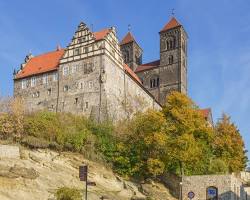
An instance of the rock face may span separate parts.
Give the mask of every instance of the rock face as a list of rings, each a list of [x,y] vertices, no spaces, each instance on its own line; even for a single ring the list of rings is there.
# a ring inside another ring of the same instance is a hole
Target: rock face
[[[84,190],[85,183],[79,181],[78,174],[78,166],[84,164],[88,164],[89,170],[88,179],[95,182],[97,186],[89,186],[88,196],[90,200],[98,200],[102,196],[108,197],[108,199],[117,200],[130,200],[128,199],[141,200],[146,199],[146,196],[139,191],[137,185],[131,182],[126,181],[121,178],[116,176],[111,170],[98,163],[93,162],[84,159],[82,155],[71,153],[59,153],[49,150],[31,150],[20,148],[20,156],[0,156],[0,200],[55,200],[54,194],[58,188],[65,186],[68,187],[75,187]],[[9,146],[4,146],[7,152],[9,147],[14,148]],[[19,151],[19,148],[14,147]],[[1,149],[4,147],[0,145]]]

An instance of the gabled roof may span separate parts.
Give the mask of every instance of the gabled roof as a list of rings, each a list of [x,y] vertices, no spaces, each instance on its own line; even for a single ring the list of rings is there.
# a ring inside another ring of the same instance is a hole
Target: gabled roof
[[[136,72],[140,72],[152,69],[158,67],[160,64],[160,60],[155,60],[157,61],[154,61],[140,65],[136,68],[135,72],[138,73]]]
[[[125,71],[134,79],[141,84],[141,80],[139,78],[128,65],[124,63],[123,66]]]
[[[95,38],[95,40],[98,40],[96,41],[104,39],[111,30],[112,29],[107,28],[100,31],[96,32],[93,33]]]
[[[58,66],[59,66],[59,62],[62,57],[64,53],[64,49],[60,49],[62,50],[58,50],[51,52],[50,52],[36,56],[30,59],[22,70],[16,74],[15,79],[23,78],[26,77],[51,71],[56,70],[57,70]]]
[[[172,17],[170,21],[166,24],[160,32],[163,32],[171,29],[182,25],[177,21],[175,17]]]
[[[131,33],[132,32],[128,32],[125,37],[124,37],[120,43],[120,45],[128,44],[128,43],[132,42],[136,42],[136,40],[135,39]]]

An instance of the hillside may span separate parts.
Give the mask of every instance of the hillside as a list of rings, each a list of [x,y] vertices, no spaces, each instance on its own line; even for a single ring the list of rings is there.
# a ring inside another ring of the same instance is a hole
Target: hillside
[[[116,175],[109,169],[103,165],[85,159],[81,154],[65,152],[60,153],[46,149],[31,150],[21,147],[5,145],[0,145],[0,200],[51,200],[55,199],[54,195],[57,189],[64,186],[69,187],[75,187],[80,189],[84,189],[84,183],[79,181],[78,174],[78,166],[84,163],[89,165],[89,180],[96,182],[96,186],[90,186],[88,195],[90,200],[96,200],[103,196],[113,200],[146,199],[148,198],[145,196],[151,196],[151,199],[175,200],[168,192],[166,188],[160,184],[143,184],[139,186],[134,183],[124,180]]]

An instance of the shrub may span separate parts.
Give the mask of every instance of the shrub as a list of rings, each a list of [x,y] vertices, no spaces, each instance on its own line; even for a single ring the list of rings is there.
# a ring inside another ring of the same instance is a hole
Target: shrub
[[[80,200],[82,199],[82,195],[80,191],[81,190],[79,190],[75,188],[74,188],[63,187],[58,189],[55,196],[56,196],[56,200]]]
[[[21,142],[23,144],[26,146],[28,146],[30,148],[48,148],[49,146],[49,142],[41,138],[37,138],[33,136],[26,136],[28,137],[24,137]]]

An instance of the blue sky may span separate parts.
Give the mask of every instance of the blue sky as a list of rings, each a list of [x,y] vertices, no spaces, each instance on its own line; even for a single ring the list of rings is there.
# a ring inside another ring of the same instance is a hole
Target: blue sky
[[[26,54],[30,51],[35,55],[48,51],[54,50],[58,44],[64,47],[69,43],[76,28],[80,21],[84,21],[87,25],[93,24],[94,31],[107,27],[116,26],[120,40],[126,34],[128,25],[131,24],[132,31],[138,42],[144,50],[143,61],[147,62],[159,58],[159,32],[171,16],[171,9],[175,8],[175,16],[184,26],[189,36],[188,59],[188,84],[189,96],[201,107],[212,107],[215,122],[223,112],[229,114],[240,130],[246,143],[246,147],[250,150],[250,123],[249,119],[250,109],[250,10],[250,0],[211,0],[207,1],[195,0],[99,0],[45,0],[39,1],[27,0],[23,1],[15,0],[0,0],[0,95],[4,96],[13,94],[12,72],[14,68],[18,68],[23,61]]]

